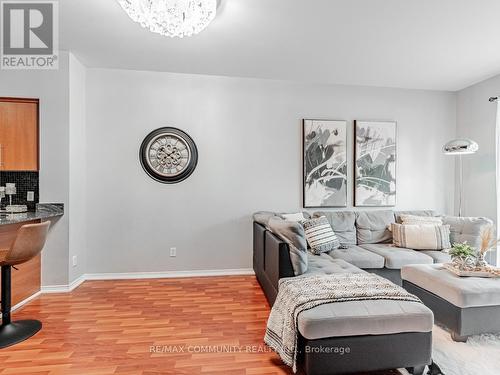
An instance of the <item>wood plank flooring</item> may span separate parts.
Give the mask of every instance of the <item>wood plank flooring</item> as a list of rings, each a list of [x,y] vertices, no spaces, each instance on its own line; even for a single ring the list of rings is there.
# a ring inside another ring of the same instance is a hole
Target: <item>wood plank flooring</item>
[[[269,311],[269,307],[255,277],[251,276],[197,278],[107,281],[87,281],[71,293],[42,295],[14,313],[14,319],[36,318],[43,322],[43,330],[32,338],[14,347],[0,350],[0,375],[15,374],[45,375],[68,374],[102,375],[113,374],[155,375],[162,374],[189,375],[203,374],[262,375],[293,374],[262,342]]]

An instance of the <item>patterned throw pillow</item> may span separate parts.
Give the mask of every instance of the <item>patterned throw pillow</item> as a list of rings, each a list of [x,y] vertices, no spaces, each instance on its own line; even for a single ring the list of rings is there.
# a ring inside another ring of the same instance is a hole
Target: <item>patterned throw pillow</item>
[[[417,250],[442,250],[451,248],[450,237],[450,225],[412,225],[392,224],[393,243],[396,247],[407,248]]]
[[[322,217],[306,220],[302,222],[304,228],[305,236],[313,254],[319,255],[324,252],[328,252],[340,248],[340,242],[333,230],[329,222],[325,216]]]

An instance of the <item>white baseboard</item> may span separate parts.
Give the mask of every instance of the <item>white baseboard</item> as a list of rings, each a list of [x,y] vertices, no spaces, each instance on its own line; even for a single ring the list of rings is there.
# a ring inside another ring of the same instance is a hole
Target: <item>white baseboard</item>
[[[188,271],[177,271],[155,272],[142,272],[120,273],[102,273],[86,274],[85,276],[86,280],[109,280],[132,279],[142,279],[165,278],[177,278],[196,277],[225,276],[248,275],[254,275],[253,269],[225,269],[223,270],[210,270]]]
[[[86,274],[82,275],[69,284],[65,285],[52,285],[42,286],[40,291],[15,305],[12,310],[18,309],[35,298],[42,294],[49,293],[67,293],[72,291],[87,280],[113,280],[136,279],[172,278],[203,277],[250,275],[254,275],[253,269],[224,269],[222,270],[206,270],[184,271],[149,272],[114,273],[100,273]]]
[[[18,303],[11,308],[11,311],[14,311],[18,309],[32,300],[42,294],[42,291],[39,291],[29,297]]]
[[[41,293],[63,293],[70,292],[76,288],[83,283],[86,279],[86,275],[82,275],[69,284],[65,285],[61,285],[43,286],[41,288]]]
[[[211,270],[178,271],[152,272],[141,272],[119,273],[95,273],[85,274],[81,276],[68,285],[56,285],[42,286],[42,293],[59,293],[70,292],[76,288],[86,280],[112,280],[135,279],[171,278],[202,277],[250,275],[254,275],[254,270],[249,268],[247,269],[233,269]]]

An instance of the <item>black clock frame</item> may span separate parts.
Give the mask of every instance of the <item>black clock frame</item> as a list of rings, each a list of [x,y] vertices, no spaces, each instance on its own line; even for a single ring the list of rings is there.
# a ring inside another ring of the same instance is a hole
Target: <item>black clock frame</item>
[[[190,176],[194,171],[197,165],[198,159],[198,151],[195,143],[189,135],[180,129],[173,127],[162,127],[150,132],[143,141],[140,147],[139,154],[140,163],[145,172],[153,179],[161,183],[168,184],[173,184],[181,182]],[[147,146],[152,139],[164,133],[168,133],[173,134],[183,139],[189,147],[191,155],[191,158],[188,164],[180,174],[170,177],[159,174],[153,169],[149,165],[147,161],[147,152],[148,154]]]

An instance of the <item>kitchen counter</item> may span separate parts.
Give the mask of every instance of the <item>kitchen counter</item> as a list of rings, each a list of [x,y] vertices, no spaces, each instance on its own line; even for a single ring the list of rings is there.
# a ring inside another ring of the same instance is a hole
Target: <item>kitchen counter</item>
[[[36,220],[40,220],[52,218],[64,215],[64,204],[56,203],[45,203],[41,204],[37,204],[37,210],[24,213],[16,213],[12,214],[0,213],[0,226],[33,221]]]

